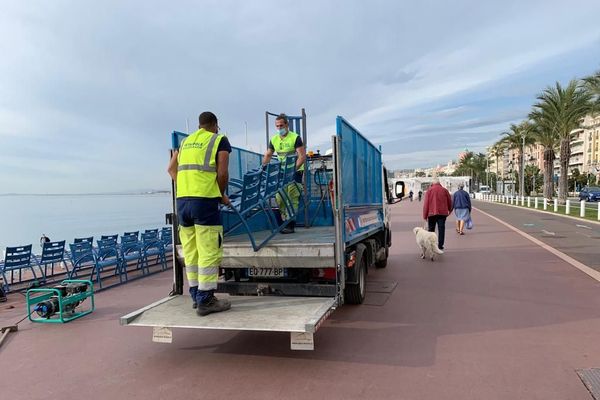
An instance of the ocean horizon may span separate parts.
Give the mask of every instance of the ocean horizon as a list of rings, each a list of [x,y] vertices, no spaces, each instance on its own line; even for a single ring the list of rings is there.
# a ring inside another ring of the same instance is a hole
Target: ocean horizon
[[[41,253],[40,238],[43,233],[53,241],[65,240],[67,245],[73,242],[73,238],[94,236],[94,243],[101,235],[116,234],[122,235],[126,231],[140,231],[166,226],[164,215],[171,212],[171,194],[167,191],[152,191],[148,193],[129,194],[125,193],[101,194],[6,194],[0,195],[0,259],[5,248],[9,247],[33,244],[33,251],[37,254]]]

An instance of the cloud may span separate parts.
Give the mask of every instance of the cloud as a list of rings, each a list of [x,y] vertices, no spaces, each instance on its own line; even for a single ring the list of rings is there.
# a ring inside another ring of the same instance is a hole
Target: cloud
[[[266,0],[259,4],[236,1],[172,2],[107,1],[100,3],[68,1],[6,2],[0,15],[0,153],[5,170],[1,179],[8,191],[28,191],[32,187],[71,192],[89,188],[115,190],[139,187],[169,187],[165,170],[170,131],[196,127],[198,114],[205,109],[216,112],[233,145],[244,146],[246,121],[249,146],[260,151],[265,145],[264,110],[297,114],[304,106],[308,115],[309,147],[327,148],[335,128],[335,115],[342,115],[391,155],[430,151],[428,163],[444,162],[459,136],[474,142],[495,138],[506,122],[525,116],[535,93],[565,74],[580,76],[599,67],[589,54],[598,54],[600,3],[583,1],[565,2],[547,1],[484,3],[478,1],[406,3],[376,0],[368,4],[358,1],[302,2]],[[46,165],[41,171],[25,171],[18,163],[31,166]],[[389,160],[392,167],[406,167],[405,158]],[[71,179],[60,179],[61,174],[70,174]]]

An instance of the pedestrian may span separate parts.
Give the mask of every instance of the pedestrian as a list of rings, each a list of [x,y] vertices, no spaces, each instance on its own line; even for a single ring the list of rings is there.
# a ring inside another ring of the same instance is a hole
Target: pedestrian
[[[411,202],[413,201],[413,197],[414,193],[413,190],[410,190],[409,193],[409,198]]]
[[[45,234],[42,234],[41,238],[40,236],[40,247],[43,249],[45,243],[47,243],[51,241],[49,237],[48,238]]]
[[[229,300],[215,298],[214,293],[217,288],[218,275],[223,253],[223,228],[220,215],[219,203],[229,205],[229,200],[225,193],[229,179],[228,166],[231,147],[227,138],[223,135],[218,134],[219,130],[217,117],[211,112],[202,112],[199,117],[199,130],[191,134],[180,144],[180,148],[174,151],[168,167],[168,173],[176,183],[176,202],[180,237],[184,255],[189,290],[196,313],[200,316],[227,310],[232,306]]]
[[[418,199],[420,203],[422,201],[422,197],[423,193],[420,189],[418,193]]]
[[[426,192],[423,207],[423,219],[427,221],[428,227],[428,231],[434,232],[437,224],[438,232],[438,247],[440,250],[444,250],[445,228],[446,219],[452,210],[452,199],[449,192],[440,183],[438,178],[434,178],[432,184]]]
[[[294,176],[295,185],[289,185],[286,190],[291,201],[294,211],[298,211],[300,194],[306,156],[306,151],[305,146],[300,136],[296,133],[289,130],[288,117],[284,114],[279,114],[275,120],[275,126],[277,134],[269,140],[269,144],[262,161],[263,169],[269,163],[274,153],[277,153],[278,158],[282,163],[287,156],[297,154],[296,167],[296,172]],[[280,212],[281,216],[284,221],[291,220],[281,232],[284,234],[294,233],[296,221],[293,217],[287,215],[287,209],[283,200],[280,195],[276,195],[276,199]]]
[[[454,211],[456,218],[456,230],[459,235],[464,235],[464,229],[466,221],[470,220],[471,207],[471,203],[470,196],[464,189],[464,184],[458,184],[458,189],[453,195],[453,203]]]

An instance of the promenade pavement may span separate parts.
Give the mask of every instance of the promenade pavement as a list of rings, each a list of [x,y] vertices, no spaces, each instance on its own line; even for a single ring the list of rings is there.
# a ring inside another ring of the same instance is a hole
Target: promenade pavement
[[[600,308],[599,283],[545,250],[483,214],[474,211],[475,229],[464,236],[455,235],[452,216],[448,221],[446,252],[438,261],[421,260],[411,229],[422,224],[419,202],[402,202],[392,207],[393,244],[387,269],[369,271],[370,282],[398,283],[393,293],[369,293],[366,305],[340,307],[315,335],[316,350],[309,352],[289,351],[289,335],[280,333],[203,331],[175,329],[173,344],[152,343],[150,328],[118,326],[118,317],[165,296],[171,288],[171,274],[167,272],[97,294],[96,313],[65,325],[21,324],[19,333],[11,335],[0,350],[1,397],[9,399],[297,399],[546,399],[592,399],[575,370],[600,366]],[[7,310],[0,304],[0,325],[15,321],[19,308]]]

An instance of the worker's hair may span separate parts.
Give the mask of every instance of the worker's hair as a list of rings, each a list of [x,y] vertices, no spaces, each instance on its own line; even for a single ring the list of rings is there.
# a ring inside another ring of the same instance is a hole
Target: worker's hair
[[[287,124],[288,126],[288,118],[286,114],[282,113],[278,115],[275,120],[283,120],[286,126]]]
[[[212,125],[218,123],[216,115],[212,112],[206,111],[207,112],[202,112],[199,116],[199,125],[200,127],[204,127]]]

